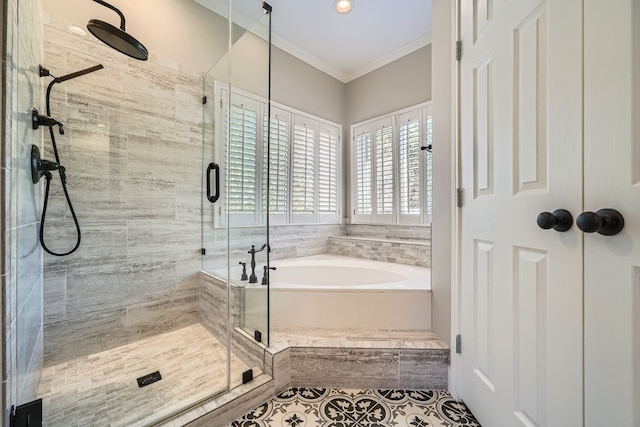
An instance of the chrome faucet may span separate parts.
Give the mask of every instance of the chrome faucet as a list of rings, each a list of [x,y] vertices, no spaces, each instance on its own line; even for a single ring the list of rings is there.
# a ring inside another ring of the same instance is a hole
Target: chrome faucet
[[[251,274],[249,278],[249,283],[257,283],[258,279],[255,273],[256,262],[255,261],[255,253],[263,251],[266,247],[270,253],[270,247],[267,245],[269,244],[265,244],[258,250],[256,250],[254,245],[251,246],[251,250],[247,252],[252,255],[251,256]]]

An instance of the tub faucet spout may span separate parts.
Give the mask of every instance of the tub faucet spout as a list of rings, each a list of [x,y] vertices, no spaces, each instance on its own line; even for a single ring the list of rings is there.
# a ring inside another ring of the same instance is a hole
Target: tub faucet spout
[[[251,246],[251,250],[248,251],[249,254],[251,254],[251,274],[249,278],[249,283],[257,283],[258,279],[255,273],[255,268],[256,264],[255,259],[255,253],[263,251],[266,247],[269,253],[270,252],[270,248],[268,244],[264,244],[260,249],[256,250],[254,245]]]

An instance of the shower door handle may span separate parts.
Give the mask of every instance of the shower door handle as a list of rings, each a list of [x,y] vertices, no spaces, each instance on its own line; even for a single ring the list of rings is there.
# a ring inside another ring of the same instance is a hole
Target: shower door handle
[[[219,199],[220,191],[220,168],[217,163],[212,162],[208,166],[206,174],[206,184],[207,198],[210,203],[214,203]],[[215,194],[211,196],[211,170],[215,171]]]

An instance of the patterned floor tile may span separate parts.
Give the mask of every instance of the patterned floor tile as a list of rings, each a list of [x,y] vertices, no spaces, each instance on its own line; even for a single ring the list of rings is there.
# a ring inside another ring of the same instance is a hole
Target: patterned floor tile
[[[480,425],[465,405],[456,401],[448,392],[439,390],[364,390],[307,388],[289,388],[276,397],[231,423],[227,427],[390,427],[457,427],[468,426],[479,427]]]

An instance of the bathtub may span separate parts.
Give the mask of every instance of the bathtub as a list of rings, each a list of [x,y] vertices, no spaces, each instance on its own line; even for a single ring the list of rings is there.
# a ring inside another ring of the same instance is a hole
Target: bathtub
[[[431,329],[431,306],[430,269],[419,267],[333,255],[318,255],[314,256],[271,262],[276,269],[270,273],[270,325],[275,328],[339,328],[420,330]],[[264,299],[258,288],[254,285],[245,290],[246,306],[252,306],[252,297]]]

